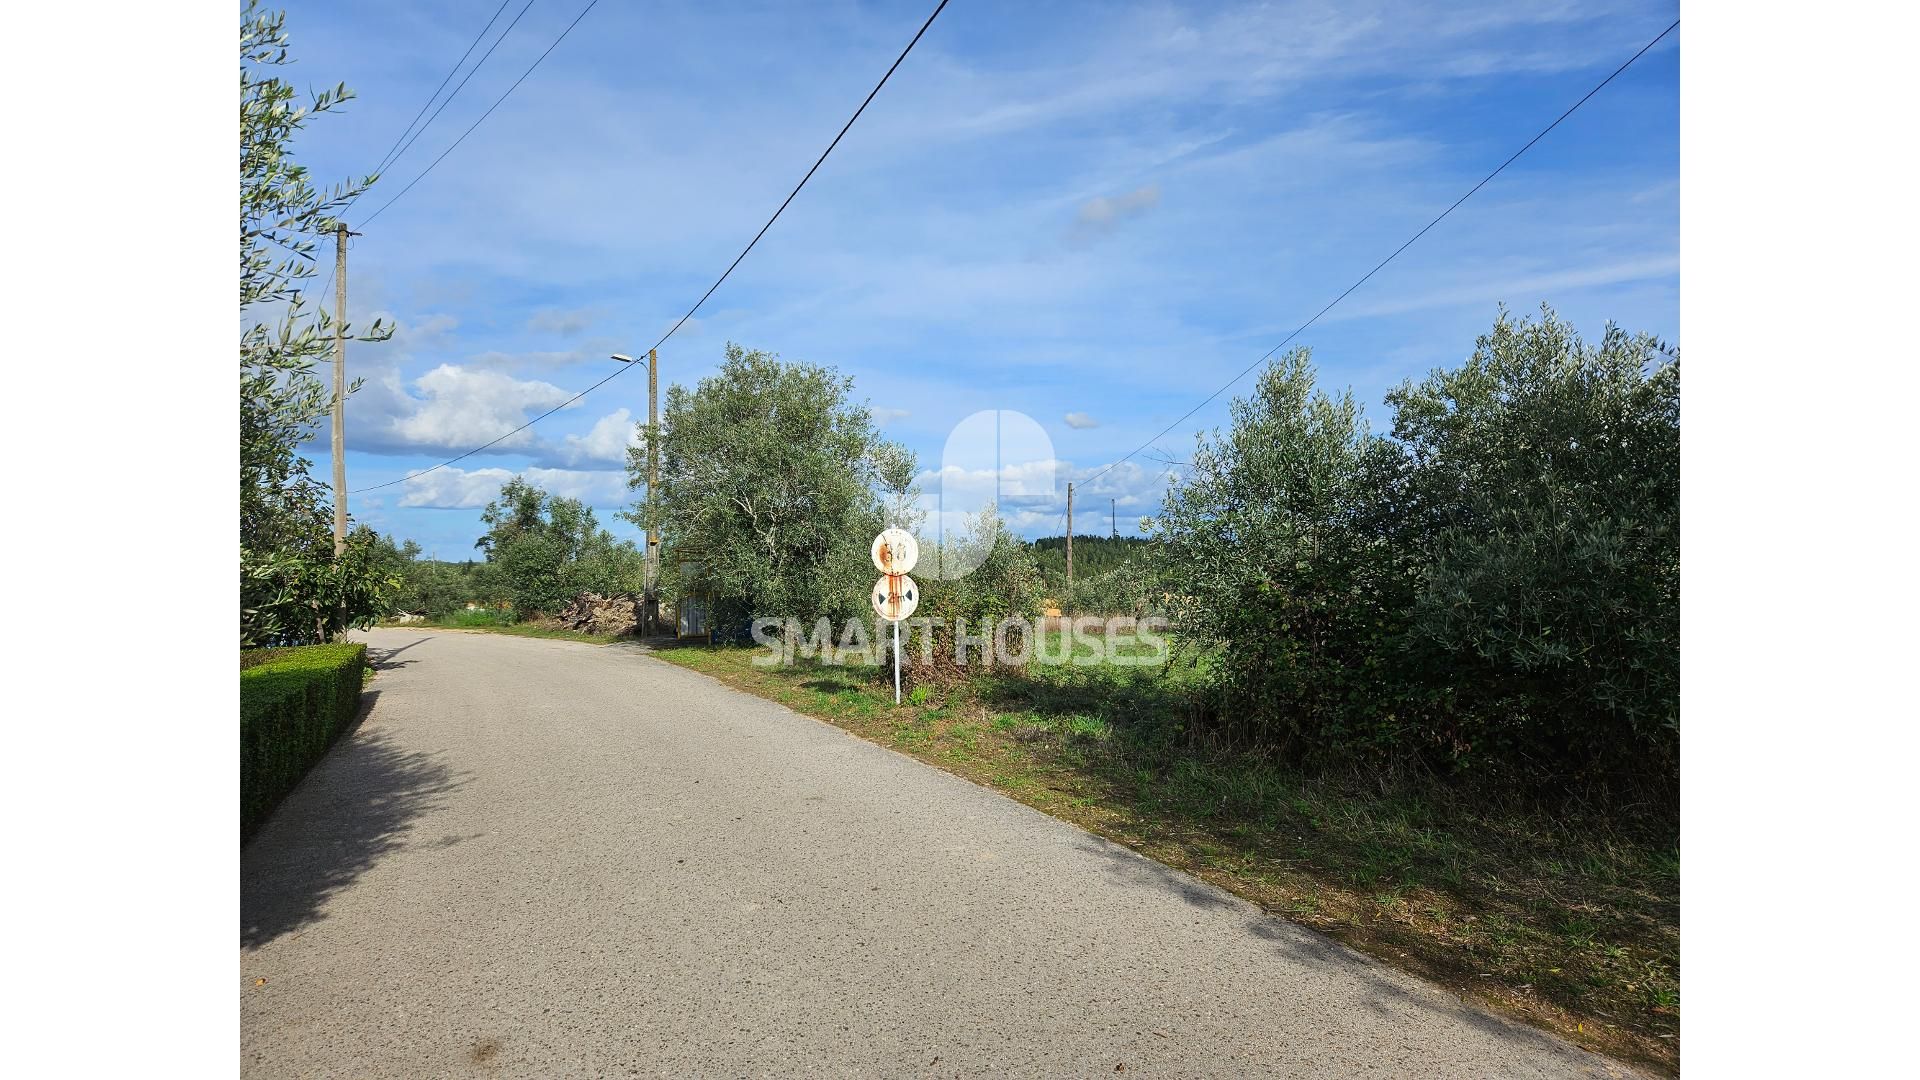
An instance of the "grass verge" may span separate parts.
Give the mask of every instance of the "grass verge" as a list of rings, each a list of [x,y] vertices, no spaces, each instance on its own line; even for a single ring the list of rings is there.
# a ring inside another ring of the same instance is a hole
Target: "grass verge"
[[[1270,911],[1591,1049],[1674,1075],[1678,1067],[1678,849],[1669,839],[1629,835],[1607,821],[1550,817],[1524,807],[1479,804],[1432,783],[1362,777],[1307,776],[1244,758],[1199,753],[1167,735],[1185,700],[1189,669],[1035,664],[944,691],[920,688],[897,709],[882,669],[802,663],[785,668],[754,667],[755,647],[660,648],[655,655],[917,757],[1236,893]]]

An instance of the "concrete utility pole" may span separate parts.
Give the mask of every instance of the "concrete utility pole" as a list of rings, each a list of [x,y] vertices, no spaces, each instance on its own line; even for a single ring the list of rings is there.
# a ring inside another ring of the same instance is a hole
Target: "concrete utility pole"
[[[1071,615],[1073,575],[1073,482],[1068,482],[1067,489],[1066,521],[1067,525],[1066,546],[1066,570],[1067,594],[1062,608],[1066,614]]]
[[[1110,539],[1117,539],[1117,497],[1115,498],[1110,498]]]
[[[657,446],[658,406],[657,350],[650,348],[647,360],[649,379],[647,512],[646,516],[644,582],[640,618],[643,634],[658,633],[658,605],[657,590],[659,563],[659,534],[654,525],[658,479],[658,457]],[[609,358],[629,365],[636,362],[632,357],[616,353]]]
[[[649,350],[649,433],[647,441],[649,526],[646,532],[646,581],[643,602],[652,632],[658,633],[658,612],[657,589],[659,565],[659,537],[654,525],[652,512],[657,505],[656,498],[658,478],[657,432],[658,414],[657,350]]]
[[[334,494],[334,552],[337,557],[344,553],[347,530],[346,476],[344,458],[345,427],[344,422],[344,401],[347,383],[345,369],[345,336],[347,292],[347,252],[349,232],[346,223],[337,224],[336,271],[336,294],[332,421],[331,444],[333,462],[332,479]]]

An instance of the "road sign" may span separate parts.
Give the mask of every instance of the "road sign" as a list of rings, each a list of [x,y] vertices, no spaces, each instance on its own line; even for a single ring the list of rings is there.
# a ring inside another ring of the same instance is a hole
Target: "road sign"
[[[884,574],[897,575],[909,573],[918,561],[918,544],[913,535],[905,530],[897,527],[889,527],[880,533],[872,542],[871,551],[874,566]]]
[[[918,543],[911,533],[898,527],[888,527],[872,540],[871,551],[873,563],[882,573],[871,594],[872,607],[881,618],[893,624],[895,703],[899,705],[901,697],[901,651],[899,623],[910,616],[917,606],[920,588],[908,574],[918,560]]]
[[[908,575],[902,573],[885,575],[876,582],[871,598],[873,608],[880,617],[890,622],[897,623],[909,617],[917,606],[919,590],[917,583]]]

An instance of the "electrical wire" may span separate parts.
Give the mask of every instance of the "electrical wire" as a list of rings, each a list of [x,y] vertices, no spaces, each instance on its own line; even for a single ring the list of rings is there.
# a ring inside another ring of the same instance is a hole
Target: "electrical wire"
[[[423,104],[384,155],[373,171],[376,175],[383,171],[390,164],[397,162],[402,143],[407,141],[407,136],[414,131],[414,126],[434,103],[444,89],[465,63],[468,58],[510,3],[512,0],[502,0],[500,5],[486,24],[432,94]],[[486,61],[486,55],[481,60],[472,70],[476,71]],[[461,91],[457,87],[452,95],[448,95],[448,102]],[[512,28],[511,24],[502,35],[502,40]],[[422,133],[433,121],[428,120],[427,125],[421,126]],[[467,76],[469,80],[474,72],[470,71]],[[461,85],[462,89],[467,80],[463,79]],[[490,48],[487,55],[492,55]],[[437,118],[438,109],[434,114]],[[525,8],[521,14],[525,14]],[[441,107],[445,107],[444,101]]]
[[[948,0],[940,0],[937,6],[830,143],[761,228],[719,277],[648,351],[656,350],[669,339],[699,310],[768,231],[837,146],[921,39],[947,5]],[[355,494],[394,486],[449,466],[492,447],[579,401],[598,388],[640,366],[636,364],[622,364],[611,373],[555,406],[488,442],[428,468],[391,481],[351,491]]]
[[[1447,217],[1470,197],[1490,182],[1680,25],[1680,21],[1676,20],[1627,60],[1426,225],[1266,353],[1158,433],[1087,479],[1089,483],[1122,464],[1158,441],[1210,403],[1297,337]]]
[[[402,198],[442,162],[507,99],[560,44],[597,4],[600,0],[591,0],[580,13],[501,96],[450,145],[398,193],[360,223],[364,228]],[[529,8],[534,0],[529,0]]]
[[[400,158],[439,116],[510,33],[536,0],[530,0],[494,43],[419,129],[415,131],[414,126],[439,97],[440,93],[458,72],[512,0],[503,0],[496,11],[427,100],[423,104],[371,172],[377,177]],[[337,268],[329,269],[325,284],[316,301],[316,309],[320,309],[332,287]],[[346,199],[336,217],[343,217],[367,190],[363,188]]]

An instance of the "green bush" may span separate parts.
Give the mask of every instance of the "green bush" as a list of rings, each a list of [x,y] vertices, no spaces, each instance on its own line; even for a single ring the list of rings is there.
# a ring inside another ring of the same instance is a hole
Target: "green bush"
[[[1290,353],[1263,371],[1251,397],[1234,401],[1231,429],[1200,437],[1189,476],[1150,523],[1150,562],[1182,640],[1220,655],[1209,727],[1224,740],[1295,758],[1380,763],[1416,757],[1446,773],[1576,795],[1611,789],[1671,810],[1678,803],[1679,368],[1677,356],[1650,337],[1609,329],[1593,344],[1544,307],[1538,320],[1499,319],[1465,363],[1390,392],[1392,437],[1371,434],[1352,395],[1318,393],[1305,349]]]
[[[355,642],[241,652],[240,701],[241,826],[243,839],[251,834],[318,760],[356,715],[363,686],[366,646]]]

